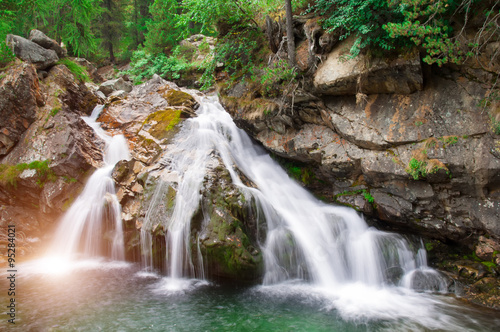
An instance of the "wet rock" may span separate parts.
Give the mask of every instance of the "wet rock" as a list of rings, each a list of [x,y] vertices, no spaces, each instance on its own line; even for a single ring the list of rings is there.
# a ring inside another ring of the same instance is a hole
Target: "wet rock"
[[[6,41],[8,46],[12,49],[13,53],[20,59],[27,62],[31,63],[39,70],[43,70],[52,66],[56,63],[59,59],[55,51],[46,49],[35,43],[22,37],[14,35],[9,34]]]
[[[232,182],[228,171],[222,165],[222,161],[214,161],[209,168],[204,183],[202,191],[202,199],[201,216],[195,217],[194,226],[199,232],[201,252],[207,265],[207,270],[213,278],[229,279],[236,282],[254,282],[261,277],[263,269],[263,258],[257,243],[257,228],[258,222],[256,218],[255,202],[238,189]],[[197,223],[196,218],[207,221],[207,223]]]
[[[46,49],[55,51],[58,57],[62,58],[67,56],[67,51],[64,49],[54,40],[45,35],[44,33],[39,30],[35,29],[33,29],[32,31],[31,29],[29,36],[29,40],[37,44]]]

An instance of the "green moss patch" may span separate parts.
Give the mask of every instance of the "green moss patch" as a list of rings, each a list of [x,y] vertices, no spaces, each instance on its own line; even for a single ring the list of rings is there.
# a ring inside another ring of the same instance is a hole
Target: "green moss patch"
[[[163,96],[167,101],[170,107],[171,106],[183,106],[187,107],[192,108],[196,107],[197,103],[195,99],[189,94],[185,92],[177,90],[168,90]]]
[[[15,165],[0,164],[0,185],[4,186],[8,186],[17,187],[17,181],[20,175],[23,171],[27,169],[36,170],[37,178],[38,176],[37,183],[41,188],[47,181],[54,181],[58,178],[53,171],[49,167],[50,160],[43,161],[34,161],[28,164],[26,163],[22,163]]]
[[[181,110],[169,109],[159,111],[149,115],[144,122],[144,125],[148,124],[152,125],[148,131],[151,135],[157,139],[161,140],[170,137],[172,129],[181,121]]]

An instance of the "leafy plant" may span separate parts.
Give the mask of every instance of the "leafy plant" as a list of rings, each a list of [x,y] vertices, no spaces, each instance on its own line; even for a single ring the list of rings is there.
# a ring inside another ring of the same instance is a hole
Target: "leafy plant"
[[[192,68],[191,63],[187,63],[184,59],[180,59],[174,56],[168,56],[162,53],[156,55],[152,55],[143,48],[141,48],[134,52],[130,64],[131,68],[126,73],[131,76],[135,84],[151,77],[155,74],[157,74],[166,79],[179,79],[182,73]]]
[[[66,66],[75,77],[76,78],[81,82],[87,82],[91,81],[91,80],[87,71],[85,67],[82,66],[68,58],[63,58],[58,61],[58,64],[61,64]]]
[[[365,199],[368,203],[373,204],[374,202],[374,198],[368,191],[364,190],[363,191],[362,193]]]
[[[326,17],[323,22],[323,27],[330,32],[335,30],[340,31],[340,39],[342,40],[352,35],[357,37],[350,51],[350,57],[354,57],[358,55],[362,49],[367,47],[378,48],[384,50],[392,50],[398,45],[405,45],[404,39],[390,36],[383,28],[383,25],[392,22],[401,22],[404,18],[399,11],[389,7],[387,0],[317,0],[310,10],[315,10]]]
[[[270,97],[277,97],[283,94],[284,90],[286,89],[286,85],[294,81],[296,77],[296,72],[295,68],[289,66],[288,62],[282,59],[280,59],[274,66],[270,67],[264,67],[262,71],[263,73],[260,80],[261,86],[261,91],[263,96]]]
[[[53,171],[49,167],[50,160],[43,161],[34,161],[28,164],[26,163],[21,163],[16,165],[12,165],[0,164],[0,184],[4,185],[9,185],[17,188],[17,179],[22,172],[27,169],[36,170],[37,178],[38,176],[37,183],[41,188],[48,181],[54,181],[58,178]]]
[[[232,80],[247,74],[251,75],[254,71],[257,54],[260,49],[262,35],[256,29],[244,29],[242,30],[237,27],[222,38],[221,38],[213,51],[211,56],[207,56],[205,61],[202,65],[205,69],[201,79],[203,85],[202,90],[210,87],[214,82],[214,78],[215,72],[223,67],[223,70],[228,73]]]

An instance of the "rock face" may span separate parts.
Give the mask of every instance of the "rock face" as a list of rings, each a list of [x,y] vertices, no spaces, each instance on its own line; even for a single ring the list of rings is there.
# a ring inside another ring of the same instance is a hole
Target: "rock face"
[[[319,94],[336,95],[344,95],[360,93],[367,94],[381,94],[386,93],[409,94],[422,89],[423,85],[423,79],[419,54],[416,50],[413,54],[402,55],[395,59],[377,58],[369,58],[368,56],[361,54],[352,59],[347,58],[352,41],[343,43],[339,45],[328,55],[326,59],[318,68],[314,75],[314,82],[315,92]]]
[[[393,84],[398,89],[380,88],[375,84],[365,91],[365,99],[361,102],[355,98],[357,77],[369,72],[368,80],[392,81],[383,71],[372,71],[357,67],[362,61],[355,60],[349,76],[336,75],[334,85],[315,84],[312,98],[297,98],[293,109],[284,107],[264,108],[265,100],[254,103],[232,97],[237,89],[244,91],[250,88],[237,85],[231,90],[222,91],[223,101],[240,127],[245,129],[268,150],[286,159],[295,161],[302,170],[302,181],[319,196],[327,200],[350,206],[368,215],[383,221],[382,227],[395,227],[446,241],[458,241],[473,247],[481,234],[487,234],[499,242],[500,238],[500,198],[498,190],[500,183],[500,137],[493,132],[489,112],[477,103],[487,95],[487,89],[481,84],[465,78],[461,73],[447,70],[430,74],[423,90],[419,62],[411,60],[409,72],[401,69],[402,73],[415,73],[419,79],[405,74],[405,84]],[[320,67],[315,77],[318,81],[320,76],[333,82],[332,76],[327,75],[326,67]],[[337,60],[340,45],[328,55]],[[333,94],[318,98],[317,91],[321,87],[322,93]],[[404,94],[386,94],[395,91]],[[377,66],[390,70],[390,66]],[[244,98],[251,92],[240,96]]]
[[[42,106],[44,101],[37,77],[35,68],[31,65],[26,63],[17,63],[8,70],[4,77],[0,82],[0,157],[10,152],[15,145],[19,140],[24,132],[35,120],[37,107]]]
[[[9,34],[7,37],[7,43],[17,57],[22,60],[31,63],[39,70],[43,70],[52,66],[56,63],[59,59],[56,52],[50,49],[46,49],[35,43],[22,37],[14,35]]]
[[[42,32],[36,29],[34,29],[30,31],[29,40],[37,44],[46,49],[55,51],[58,57],[62,58],[67,56],[67,51],[60,46],[56,41],[52,39],[47,36]]]

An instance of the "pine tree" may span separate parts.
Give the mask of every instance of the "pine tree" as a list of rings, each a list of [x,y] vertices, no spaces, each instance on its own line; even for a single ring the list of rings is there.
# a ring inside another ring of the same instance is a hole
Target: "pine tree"
[[[123,0],[103,0],[101,4],[102,12],[99,18],[97,25],[100,35],[102,45],[108,53],[109,59],[112,63],[115,63],[115,57],[116,49],[120,40],[125,33],[125,22],[124,4]]]

